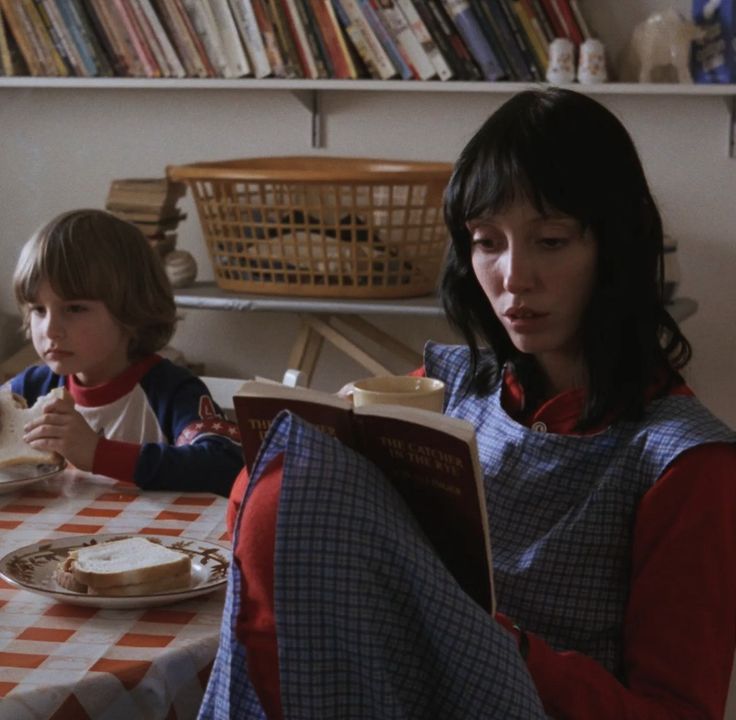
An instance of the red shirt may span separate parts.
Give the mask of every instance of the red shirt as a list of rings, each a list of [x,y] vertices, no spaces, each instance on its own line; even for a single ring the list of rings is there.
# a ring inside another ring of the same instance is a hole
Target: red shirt
[[[596,661],[577,652],[556,652],[542,638],[529,634],[528,666],[546,711],[552,717],[585,720],[651,720],[703,718],[722,720],[736,644],[736,501],[736,446],[715,442],[694,448],[678,456],[640,501],[633,536],[629,598],[623,626],[623,657],[627,684],[623,685]],[[248,650],[250,676],[269,718],[281,718],[277,647],[273,606],[273,565],[276,517],[281,481],[281,462],[277,458],[256,486],[244,511],[243,528],[233,555],[249,582],[243,584],[243,606],[236,625],[237,636]],[[571,434],[582,407],[583,393],[574,389],[553,398],[522,419],[522,389],[507,372],[501,401],[508,414],[528,426],[543,421],[550,433]],[[233,485],[227,521],[231,530],[248,481],[244,470]],[[495,618],[510,631],[513,621],[499,613]],[[684,384],[671,390],[672,394],[693,394]]]

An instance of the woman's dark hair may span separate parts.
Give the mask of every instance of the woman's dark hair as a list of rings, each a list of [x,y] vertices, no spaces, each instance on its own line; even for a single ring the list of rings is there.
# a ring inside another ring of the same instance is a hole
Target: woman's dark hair
[[[136,226],[101,210],[83,209],[63,213],[52,220],[35,233],[23,247],[13,276],[15,296],[23,316],[24,326],[28,330],[30,305],[35,302],[40,284],[46,279],[56,294],[65,300],[82,299],[103,301],[111,314],[131,335],[128,353],[130,359],[137,359],[164,347],[174,332],[177,320],[172,288],[161,263],[143,234]]]
[[[516,200],[529,200],[541,214],[553,208],[578,220],[583,229],[591,231],[597,243],[597,275],[592,296],[583,320],[582,345],[589,376],[588,400],[577,428],[592,427],[614,409],[629,418],[641,417],[647,387],[664,368],[672,378],[690,359],[692,349],[663,304],[663,232],[661,218],[649,188],[636,148],[626,129],[612,113],[588,96],[562,88],[520,92],[495,111],[462,150],[445,193],[444,216],[451,235],[451,244],[441,283],[442,298],[450,324],[462,334],[471,349],[470,390],[486,395],[500,379],[500,368],[509,361],[524,387],[528,403],[539,402],[544,380],[534,358],[515,349],[474,275],[471,262],[471,237],[466,225],[467,221],[503,210]],[[493,348],[497,364],[481,353],[479,341]]]

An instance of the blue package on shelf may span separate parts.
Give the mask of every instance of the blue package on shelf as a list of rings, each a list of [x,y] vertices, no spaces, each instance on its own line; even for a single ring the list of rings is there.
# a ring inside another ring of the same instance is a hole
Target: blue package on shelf
[[[691,72],[695,83],[731,83],[736,81],[736,0],[693,0],[692,11],[693,20],[704,32],[704,37],[693,42],[691,57]]]

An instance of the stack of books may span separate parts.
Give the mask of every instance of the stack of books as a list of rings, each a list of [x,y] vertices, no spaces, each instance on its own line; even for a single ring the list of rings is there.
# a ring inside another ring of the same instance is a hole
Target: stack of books
[[[549,42],[558,37],[567,37],[577,45],[592,36],[577,0],[23,0],[0,0],[0,75],[27,74],[38,76],[115,76],[155,78],[220,77],[440,80],[534,81],[545,79]]]
[[[106,210],[123,219],[136,225],[144,234],[155,251],[162,257],[176,248],[177,229],[180,222],[187,217],[177,207],[178,200],[186,193],[186,185],[182,183],[172,182],[165,178],[140,178],[138,179],[116,179],[112,181],[105,203]]]

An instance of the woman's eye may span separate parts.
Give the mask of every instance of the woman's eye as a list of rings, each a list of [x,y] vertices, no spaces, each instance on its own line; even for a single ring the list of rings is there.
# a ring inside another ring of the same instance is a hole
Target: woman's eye
[[[549,249],[555,249],[564,246],[567,242],[566,238],[560,237],[544,237],[539,240],[539,242],[542,246]]]
[[[87,311],[87,306],[82,304],[71,304],[66,307],[68,312],[73,313],[81,313]]]
[[[496,238],[490,237],[475,236],[472,240],[473,249],[479,249],[483,251],[490,252],[498,250],[500,246],[500,242]]]
[[[31,313],[35,315],[43,315],[45,312],[45,307],[41,305],[31,305],[29,308],[30,313]]]

